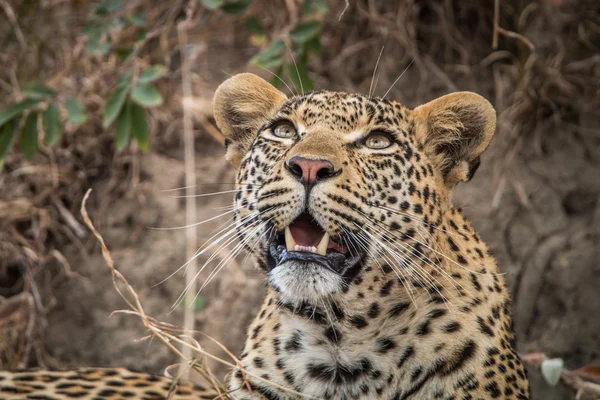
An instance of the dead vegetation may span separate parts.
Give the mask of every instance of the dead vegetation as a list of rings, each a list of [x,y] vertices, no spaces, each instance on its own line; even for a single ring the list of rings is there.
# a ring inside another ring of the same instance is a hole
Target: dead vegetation
[[[124,12],[142,13],[148,21],[145,39],[135,43],[133,56],[123,63],[115,53],[104,57],[86,55],[86,36],[82,33],[94,2],[66,1],[31,2],[20,0],[0,3],[0,34],[0,108],[23,97],[20,88],[26,81],[43,81],[59,92],[59,97],[75,96],[85,102],[89,120],[81,126],[67,124],[61,144],[52,148],[42,147],[35,161],[30,164],[17,150],[11,153],[0,176],[0,368],[60,365],[40,338],[45,332],[46,317],[55,305],[56,283],[65,279],[79,279],[82,285],[91,284],[78,276],[78,268],[63,254],[66,247],[75,248],[83,261],[98,252],[77,211],[87,188],[101,186],[103,194],[89,203],[101,231],[113,200],[124,197],[141,206],[147,201],[139,186],[147,178],[140,166],[141,152],[133,146],[121,154],[114,150],[114,131],[102,129],[102,110],[108,95],[123,72],[133,70],[136,74],[146,66],[157,63],[165,65],[169,72],[159,86],[166,103],[150,113],[151,151],[181,160],[184,128],[182,103],[194,116],[193,126],[185,131],[194,135],[200,161],[211,162],[212,143],[222,141],[211,118],[211,92],[228,74],[249,68],[268,77],[268,73],[245,64],[260,49],[248,41],[242,17],[206,10],[196,0],[167,2],[128,1]],[[323,18],[321,55],[310,58],[310,69],[317,88],[367,92],[393,98],[413,106],[450,91],[473,90],[491,99],[500,114],[493,168],[488,175],[494,195],[488,206],[500,213],[513,196],[523,210],[535,207],[527,184],[515,169],[518,160],[551,154],[558,139],[579,144],[585,161],[599,163],[600,125],[595,114],[600,105],[600,10],[595,1],[544,0],[525,2],[510,1],[480,2],[422,1],[389,2],[362,0],[329,2],[329,11]],[[286,38],[300,16],[301,0],[284,1],[280,9],[255,0],[247,13],[258,15],[271,38]],[[584,181],[560,184],[552,190],[562,197],[580,187],[594,208],[594,189]],[[123,45],[135,42],[135,29],[111,32],[113,42]],[[184,25],[190,68],[187,77],[183,76],[180,29]],[[518,298],[520,280],[527,272],[516,271],[514,289]],[[599,360],[597,353],[581,360]],[[551,179],[541,175],[538,182],[547,182]],[[405,75],[393,85],[408,65]]]

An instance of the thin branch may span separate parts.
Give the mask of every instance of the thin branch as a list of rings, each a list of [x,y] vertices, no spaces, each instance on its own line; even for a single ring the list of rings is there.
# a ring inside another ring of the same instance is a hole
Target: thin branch
[[[4,0],[0,0],[0,4],[4,10],[5,14],[6,14],[8,19],[13,27],[16,36],[23,51],[27,48],[27,44],[24,36],[19,26],[16,15],[10,5]]]
[[[507,30],[499,26],[500,0],[494,0],[494,7],[493,30],[493,41],[492,46],[494,50],[498,48],[498,39],[499,33],[507,37],[519,40],[524,44],[525,44],[532,52],[535,48],[534,44],[525,36],[515,32]]]
[[[192,292],[195,292],[195,279],[197,271],[197,263],[194,255],[197,249],[197,228],[194,224],[197,220],[197,206],[193,188],[196,183],[194,134],[193,129],[192,116],[187,107],[183,106],[184,153],[186,197],[185,202],[186,236],[186,257],[189,261],[185,272],[186,286],[191,288]],[[182,22],[178,26],[178,38],[182,63],[181,70],[183,99],[192,97],[190,62],[190,58],[188,52],[187,20]],[[195,324],[195,311],[191,304],[185,301],[184,314],[184,330],[193,332]],[[182,351],[184,360],[188,360],[192,358],[193,354],[191,347],[183,346]]]
[[[342,11],[339,16],[338,21],[341,21],[342,18],[345,12],[346,12],[350,5],[349,2],[349,0],[345,0],[345,6],[343,10]]]

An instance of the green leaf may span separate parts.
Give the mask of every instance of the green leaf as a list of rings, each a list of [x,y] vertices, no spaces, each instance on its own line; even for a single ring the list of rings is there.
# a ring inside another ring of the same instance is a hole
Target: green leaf
[[[60,113],[58,107],[54,104],[50,104],[47,108],[42,115],[42,120],[45,132],[44,141],[46,145],[52,146],[59,142],[62,135],[62,129],[60,117]]]
[[[119,15],[115,15],[117,16],[113,17],[110,23],[110,26],[114,29],[118,31],[119,31],[123,30],[126,26],[126,20],[122,17]]]
[[[135,103],[130,103],[129,108],[130,117],[131,125],[131,131],[136,142],[139,148],[143,151],[149,151],[149,137],[148,124],[144,108],[139,105]]]
[[[220,8],[225,4],[223,0],[200,0],[201,4],[208,9],[213,10],[219,9]]]
[[[258,19],[254,16],[250,16],[246,18],[246,29],[250,34],[259,35],[266,35],[264,27],[262,25]]]
[[[32,99],[44,99],[56,96],[57,95],[56,91],[55,91],[46,85],[42,83],[34,82],[23,85],[21,90],[26,97]]]
[[[283,83],[282,81],[282,77],[284,68],[281,64],[274,73],[271,80],[271,84],[275,87],[279,89]]]
[[[35,157],[38,151],[38,112],[31,112],[27,117],[24,124],[21,135],[21,151],[25,156],[27,160],[32,161]]]
[[[145,16],[141,14],[129,14],[127,18],[134,26],[142,27],[147,25],[147,20]]]
[[[38,104],[41,101],[38,99],[26,99],[18,103],[9,106],[5,109],[0,112],[0,126],[4,125],[7,122],[19,115],[24,111]]]
[[[278,67],[282,64],[283,60],[282,56],[285,49],[285,45],[284,40],[278,39],[271,42],[271,43],[267,48],[256,55],[249,61],[254,64],[262,67],[268,69]]]
[[[296,65],[292,63],[287,66],[288,70],[288,74],[291,80],[297,89],[305,92],[310,91],[314,89],[314,83],[310,77],[308,69],[305,60],[298,60]]]
[[[2,170],[7,156],[13,142],[18,125],[18,121],[16,119],[12,119],[7,123],[0,128],[0,171]]]
[[[65,107],[67,111],[67,119],[71,122],[79,125],[86,122],[87,118],[85,107],[83,103],[77,99],[72,97],[68,97],[65,102]]]
[[[154,86],[146,84],[140,84],[133,89],[131,93],[131,98],[141,105],[145,107],[149,107],[158,106],[162,104],[163,100],[161,95],[158,89]]]
[[[207,303],[206,299],[202,296],[196,296],[193,303],[194,311],[200,311],[206,308],[207,304]]]
[[[305,0],[302,5],[301,9],[304,14],[309,15],[314,15],[315,9],[319,13],[326,14],[328,10],[327,4],[327,0]]]
[[[138,43],[145,40],[146,38],[146,33],[147,35],[146,29],[142,28],[139,28],[136,33],[135,38],[136,43]]]
[[[131,102],[127,102],[121,111],[117,119],[116,124],[116,137],[115,141],[117,150],[121,151],[128,146],[131,130]]]
[[[303,43],[313,38],[319,34],[320,29],[321,25],[319,21],[312,20],[314,21],[308,21],[300,24],[290,31],[290,36],[292,40],[298,43]]]
[[[102,36],[108,29],[108,25],[104,22],[95,21],[91,21],[84,27],[83,32],[84,35],[88,36],[89,40],[93,40],[98,41]]]
[[[86,48],[87,52],[92,55],[98,55],[102,56],[106,55],[110,51],[111,47],[112,46],[110,42],[102,42],[102,43],[98,41],[89,41]]]
[[[549,385],[555,386],[560,380],[562,370],[564,366],[564,361],[558,357],[554,359],[548,359],[543,361],[541,367],[541,371],[544,378]]]
[[[111,1],[106,1],[101,3],[97,5],[95,11],[96,15],[101,16],[105,16],[113,12],[118,10],[123,7],[123,2],[120,0],[109,0]]]
[[[319,12],[323,14],[326,14],[328,11],[327,0],[315,0],[314,2],[316,10]]]
[[[104,112],[103,123],[103,127],[106,128],[116,119],[120,112],[122,108],[130,88],[129,84],[123,84],[125,85],[120,85],[113,91],[108,100],[105,106]]]
[[[263,45],[267,40],[267,35],[264,28],[260,22],[257,18],[253,16],[249,16],[246,20],[246,29],[250,34],[250,42],[254,45],[258,47]]]
[[[133,72],[129,71],[125,73],[118,79],[117,86],[120,87],[126,86],[130,84],[131,83],[131,79],[133,75]]]
[[[114,51],[117,56],[122,60],[124,61],[125,60],[132,56],[134,53],[134,49],[132,48],[126,48],[124,49],[117,49]]]
[[[315,36],[315,37],[304,43],[304,48],[307,53],[316,55],[320,55],[322,47],[321,48],[320,38],[319,36]]]
[[[167,68],[161,65],[153,65],[146,69],[140,76],[138,80],[139,83],[149,83],[155,81],[161,77],[167,72]]]
[[[221,6],[221,9],[225,12],[229,14],[236,15],[240,15],[245,13],[250,6],[251,0],[237,0],[239,1],[229,2]]]

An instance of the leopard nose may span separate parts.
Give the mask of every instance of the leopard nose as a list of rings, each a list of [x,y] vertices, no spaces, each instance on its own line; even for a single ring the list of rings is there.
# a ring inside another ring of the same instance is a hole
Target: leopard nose
[[[311,185],[331,177],[338,175],[341,170],[336,171],[332,162],[328,160],[316,160],[310,159],[300,156],[294,156],[286,162],[287,169],[300,181],[306,184]]]

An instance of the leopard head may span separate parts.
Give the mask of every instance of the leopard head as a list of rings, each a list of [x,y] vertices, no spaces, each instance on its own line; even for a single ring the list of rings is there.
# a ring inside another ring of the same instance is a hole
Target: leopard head
[[[270,285],[287,300],[293,302],[314,301],[346,291],[364,268],[391,264],[396,268],[410,268],[410,258],[430,241],[433,231],[451,205],[451,194],[457,183],[470,180],[479,164],[479,157],[490,141],[495,129],[496,113],[488,101],[474,93],[460,92],[447,95],[411,110],[394,101],[341,92],[317,91],[289,98],[266,81],[252,74],[239,74],[225,81],[217,90],[214,100],[214,113],[217,124],[226,139],[227,158],[237,171],[237,193],[234,200],[235,218],[241,245],[253,254],[259,267],[267,274]]]

